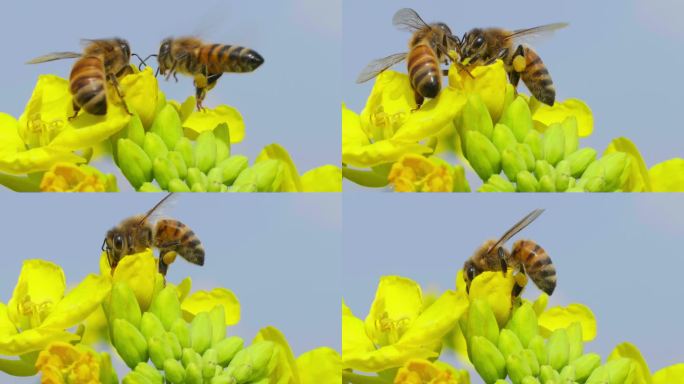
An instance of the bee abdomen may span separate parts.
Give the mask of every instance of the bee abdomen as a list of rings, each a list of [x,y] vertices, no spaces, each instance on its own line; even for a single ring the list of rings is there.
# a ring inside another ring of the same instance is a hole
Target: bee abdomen
[[[526,273],[533,281],[537,287],[549,295],[553,293],[557,280],[556,271],[551,259],[543,248],[534,242],[527,240],[519,240],[514,244],[512,252],[513,258],[519,261],[524,265]]]
[[[172,250],[188,261],[194,264],[200,265],[204,265],[204,250],[198,238],[191,229],[181,222],[177,220],[166,219],[164,220],[159,220],[156,225],[155,236],[155,246],[161,249],[167,249]]]
[[[107,111],[106,93],[105,86],[106,79],[103,62],[99,57],[93,56],[87,56],[78,60],[73,67],[70,76],[70,91],[73,96],[74,104],[79,107],[84,109],[89,113],[96,115],[104,115]]]
[[[548,70],[539,56],[534,50],[528,47],[524,48],[526,64],[525,69],[521,75],[522,80],[533,95],[540,101],[548,105],[553,106],[555,99],[555,88]]]
[[[422,44],[413,47],[409,53],[407,61],[410,81],[414,89],[422,96],[428,98],[433,98],[437,96],[441,88],[441,73],[439,64],[436,56],[433,50],[428,45]]]
[[[263,57],[258,53],[251,49],[239,46],[219,44],[212,44],[210,45],[205,45],[200,48],[200,60],[203,64],[207,65],[209,73],[238,72],[237,73],[251,72],[258,68],[264,61]]]

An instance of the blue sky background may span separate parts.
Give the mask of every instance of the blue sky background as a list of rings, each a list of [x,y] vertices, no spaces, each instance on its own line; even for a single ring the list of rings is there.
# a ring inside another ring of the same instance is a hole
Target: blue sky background
[[[344,200],[344,219],[343,298],[357,317],[365,318],[372,302],[379,279],[382,275],[399,275],[411,278],[420,283],[424,291],[454,289],[456,273],[473,251],[489,238],[497,238],[534,208],[546,208],[545,212],[507,245],[520,238],[534,239],[549,253],[558,272],[558,285],[549,302],[550,306],[583,303],[591,308],[597,318],[598,336],[584,350],[598,352],[604,359],[618,343],[628,341],[639,347],[652,371],[684,361],[683,341],[682,272],[684,265],[681,249],[682,229],[684,225],[684,199],[678,194],[626,195],[563,195],[525,196],[497,194],[465,195],[457,199],[444,195],[421,198],[390,194],[347,194]],[[531,283],[524,296],[535,299],[539,292]]]
[[[276,142],[284,146],[290,153],[300,172],[325,164],[338,164],[340,160],[340,96],[339,75],[341,71],[341,0],[230,1],[210,1],[193,3],[177,0],[158,2],[123,0],[111,3],[77,0],[66,3],[30,0],[8,2],[2,6],[3,21],[0,25],[0,42],[5,52],[0,68],[0,110],[18,117],[24,109],[39,74],[52,73],[67,78],[74,60],[66,60],[38,65],[23,64],[29,59],[53,51],[80,50],[80,38],[98,38],[118,36],[128,39],[133,51],[144,56],[158,51],[159,44],[166,36],[199,33],[208,41],[247,46],[259,52],[266,62],[252,74],[225,74],[207,97],[205,106],[212,107],[222,103],[234,106],[242,113],[246,126],[246,136],[243,142],[233,146],[233,151],[254,159],[264,146]],[[194,93],[192,79],[179,76],[179,83],[160,81],[160,87],[170,99],[183,100]],[[97,164],[109,172],[116,168]],[[129,186],[121,175],[120,186]]]
[[[614,137],[626,136],[635,142],[649,166],[674,157],[684,157],[684,132],[681,121],[681,106],[684,102],[684,72],[684,55],[680,49],[684,36],[684,25],[681,21],[684,3],[677,0],[627,0],[618,2],[582,0],[549,2],[544,0],[504,1],[499,0],[461,1],[442,0],[426,2],[402,0],[344,0],[343,5],[343,47],[342,98],[353,111],[361,112],[372,87],[373,81],[360,85],[354,83],[357,76],[370,60],[406,50],[409,34],[394,28],[391,21],[395,11],[403,7],[413,7],[427,22],[440,21],[447,23],[459,36],[473,27],[499,26],[514,29],[561,21],[570,22],[570,27],[532,44],[546,63],[557,89],[557,100],[576,98],[584,100],[593,110],[595,122],[594,135],[582,140],[582,145],[595,147],[600,153]],[[352,183],[345,181],[345,188],[357,190]],[[405,63],[394,68],[405,73]],[[519,90],[529,93],[521,83]]]
[[[179,283],[186,275],[193,278],[193,290],[222,286],[232,290],[241,302],[242,318],[238,325],[228,329],[228,334],[239,335],[249,342],[259,329],[272,324],[284,332],[296,356],[321,345],[340,348],[341,194],[237,195],[230,199],[216,194],[181,194],[166,212],[168,216],[179,219],[192,228],[202,241],[206,252],[205,267],[197,267],[180,259],[169,268],[168,280]],[[7,220],[0,221],[0,238],[5,245],[2,267],[0,271],[0,301],[8,303],[24,259],[41,258],[58,263],[64,270],[69,286],[77,283],[90,273],[98,273],[100,247],[106,231],[129,215],[146,212],[164,195],[158,194],[57,195],[49,194],[11,194],[0,200],[0,209]],[[0,382],[6,382],[9,378],[0,372]]]

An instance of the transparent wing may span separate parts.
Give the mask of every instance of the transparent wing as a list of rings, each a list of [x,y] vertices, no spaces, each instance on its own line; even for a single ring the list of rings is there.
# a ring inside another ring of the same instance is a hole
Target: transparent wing
[[[552,23],[554,24],[549,24],[535,27],[531,28],[521,29],[513,31],[506,39],[509,40],[514,40],[520,42],[528,42],[539,39],[545,37],[551,36],[554,32],[560,29],[567,27],[570,24],[566,23]]]
[[[63,59],[78,58],[82,56],[81,53],[73,52],[54,52],[49,54],[38,57],[26,62],[28,64],[34,64],[52,61]]]
[[[154,222],[168,210],[176,201],[177,197],[173,193],[169,193],[163,198],[153,207],[149,210],[146,213],[140,220],[139,225],[146,221],[150,222]]]
[[[367,65],[357,78],[356,83],[362,83],[367,81],[375,77],[380,73],[394,65],[406,59],[407,53],[405,52],[391,55],[384,58],[378,59],[373,61]]]
[[[84,47],[89,45],[93,43],[96,43],[110,41],[114,40],[115,38],[111,37],[113,38],[106,38],[92,39],[84,38],[80,40],[80,44]]]
[[[404,8],[397,11],[393,17],[393,25],[401,30],[414,31],[422,29],[429,26],[418,14],[415,10],[408,8]]]
[[[507,241],[531,223],[543,213],[545,209],[535,209],[521,220],[517,223],[510,229],[493,245],[488,249],[488,253],[496,249],[501,246]]]

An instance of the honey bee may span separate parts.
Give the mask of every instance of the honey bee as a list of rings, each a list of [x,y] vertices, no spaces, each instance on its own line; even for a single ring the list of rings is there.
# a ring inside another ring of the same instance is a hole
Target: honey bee
[[[138,215],[125,219],[117,226],[108,231],[102,245],[102,250],[106,252],[109,264],[113,271],[123,257],[143,251],[148,248],[156,247],[159,251],[159,272],[165,276],[169,266],[175,259],[176,255],[179,255],[189,262],[200,266],[204,264],[205,253],[199,239],[187,225],[175,219],[160,219],[153,223],[152,216],[172,195],[171,193],[166,196],[144,215]]]
[[[216,44],[208,44],[195,37],[182,37],[178,38],[168,38],[162,41],[158,54],[153,56],[157,56],[158,64],[158,72],[165,76],[167,80],[172,76],[177,80],[177,73],[193,76],[196,90],[197,110],[203,110],[202,104],[207,92],[213,88],[223,73],[245,73],[255,71],[264,61],[263,57],[254,50],[236,45]]]
[[[422,105],[425,98],[434,98],[439,94],[442,84],[442,75],[447,73],[441,69],[441,64],[448,64],[450,59],[449,51],[458,51],[461,43],[446,24],[440,22],[428,24],[421,19],[417,12],[412,9],[404,8],[396,12],[393,18],[393,24],[400,29],[407,30],[413,33],[409,43],[409,52],[398,53],[370,62],[357,78],[356,83],[363,83],[375,77],[382,72],[403,60],[407,60],[407,64],[410,81],[418,108]]]
[[[129,64],[131,56],[137,54],[131,54],[130,47],[126,40],[119,38],[83,40],[84,48],[82,53],[72,52],[55,52],[30,60],[27,64],[33,64],[69,58],[78,58],[72,68],[70,75],[70,91],[73,96],[74,115],[70,119],[77,117],[80,108],[93,115],[105,115],[107,111],[107,83],[111,84],[115,89],[127,113],[131,114],[123,100],[123,93],[120,88],[118,80],[132,71]]]
[[[536,27],[511,31],[499,28],[472,29],[463,36],[460,55],[463,60],[469,59],[469,63],[489,65],[498,59],[502,59],[509,76],[510,83],[516,87],[521,78],[534,97],[546,104],[552,106],[555,100],[555,89],[549,72],[538,54],[530,47],[526,45],[515,43],[519,39],[530,36],[547,34],[556,30],[566,27],[568,23],[556,23]],[[514,50],[514,43],[518,45]]]
[[[477,249],[473,255],[464,263],[463,274],[468,292],[474,278],[484,271],[501,271],[505,274],[510,267],[517,273],[527,274],[539,289],[550,295],[554,292],[557,280],[556,271],[551,259],[544,249],[532,240],[519,240],[515,242],[511,251],[504,248],[504,243],[532,222],[543,213],[543,209],[536,209],[529,214],[511,228],[498,240],[490,239]],[[516,284],[512,293],[514,297],[519,296],[524,287]]]

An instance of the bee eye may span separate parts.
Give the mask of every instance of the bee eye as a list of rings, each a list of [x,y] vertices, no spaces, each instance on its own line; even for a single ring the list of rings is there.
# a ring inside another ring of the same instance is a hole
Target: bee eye
[[[467,269],[466,273],[468,277],[468,280],[471,281],[474,279],[475,275],[475,268],[471,266]]]
[[[119,250],[123,249],[124,244],[123,243],[123,237],[120,235],[116,235],[114,238],[113,244],[115,249]]]
[[[480,48],[484,43],[484,39],[482,36],[478,36],[473,43],[474,48]]]

